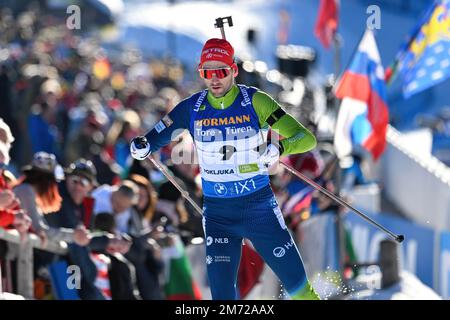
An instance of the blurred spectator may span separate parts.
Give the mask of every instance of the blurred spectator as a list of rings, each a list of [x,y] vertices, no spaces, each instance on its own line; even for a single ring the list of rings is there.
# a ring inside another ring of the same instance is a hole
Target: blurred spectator
[[[6,227],[11,226],[17,229],[21,233],[26,232],[29,228],[31,224],[31,220],[21,209],[19,200],[11,190],[9,183],[11,178],[5,173],[7,172],[3,167],[3,165],[7,164],[8,158],[7,159],[8,153],[7,148],[2,141],[0,144],[0,227]]]
[[[150,181],[144,177],[136,174],[132,174],[128,179],[134,182],[138,186],[139,190],[139,197],[138,202],[135,207],[136,210],[139,214],[142,220],[144,227],[149,227],[153,218],[156,209],[156,205],[158,200],[158,195]]]
[[[127,260],[123,255],[117,252],[107,254],[111,261],[108,272],[111,292],[111,296],[113,300],[136,300],[141,299],[136,282],[136,271],[132,263]],[[100,213],[95,216],[94,223],[94,231],[102,231],[114,234],[115,226],[114,216],[109,213]]]
[[[158,190],[159,198],[156,209],[156,212],[153,221],[156,222],[160,221],[162,217],[167,217],[167,227],[172,231],[177,230],[181,223],[186,223],[188,220],[188,214],[187,210],[185,206],[185,201],[180,192],[170,181],[167,181],[162,184]],[[184,182],[178,178],[174,178],[184,190],[186,190],[186,186]]]
[[[12,134],[11,130],[9,126],[3,119],[4,118],[0,118],[0,141],[4,143],[6,147],[10,148],[15,139],[14,138]]]
[[[44,82],[41,87],[41,94],[42,102],[33,106],[32,109],[32,115],[29,116],[28,120],[29,134],[31,141],[31,146],[34,153],[41,151],[54,154],[59,158],[61,157],[60,142],[60,133],[58,128],[56,125],[56,119],[58,104],[58,100],[61,94],[61,87],[58,81],[54,79],[49,79]]]
[[[110,157],[106,150],[102,149],[97,151],[91,159],[97,169],[98,173],[97,179],[100,185],[106,184],[109,185],[114,185],[120,182],[121,169],[115,160]]]
[[[178,164],[168,165],[168,168],[173,172],[175,176],[179,178],[183,181],[185,189],[193,200],[201,207],[202,205],[202,199],[203,195],[199,191],[199,187],[195,180],[199,172],[199,167],[194,158],[195,152],[191,139],[186,139],[185,135],[182,140],[176,145],[176,148],[182,148],[177,150],[183,159],[191,159],[194,161],[184,161]],[[179,227],[181,230],[185,231],[185,237],[189,233],[191,233],[191,237],[203,237],[202,217],[195,211],[194,207],[187,203],[186,209],[188,216],[182,218]]]
[[[330,213],[337,214],[341,210],[339,204],[338,204],[328,196],[315,189],[312,195],[311,208],[311,215],[318,214]],[[322,187],[334,194],[336,189],[334,182],[330,180],[326,181],[322,181],[320,184]]]
[[[47,216],[49,222],[52,226],[76,229],[90,228],[94,219],[93,215],[94,199],[90,197],[90,193],[97,184],[96,176],[97,174],[95,167],[91,161],[83,159],[80,159],[70,164],[66,170],[66,179],[65,183],[59,183],[59,189],[63,200],[61,208],[58,212]],[[119,252],[125,252],[129,249],[129,244],[121,239],[112,234],[90,234],[88,246],[86,247],[76,243],[69,244],[69,259],[71,264],[78,265],[81,270],[81,285],[79,294],[82,299],[105,299],[104,294],[95,285],[98,273],[97,267],[93,260],[90,251],[110,253]]]
[[[8,167],[9,164],[11,159],[10,158],[10,152],[12,145],[12,144],[15,140],[15,139],[8,124],[1,118],[0,119],[0,150],[2,154],[2,161],[1,163],[3,167]]]
[[[123,177],[127,175],[125,169],[129,167],[127,160],[129,159],[129,145],[130,141],[140,132],[141,121],[138,114],[132,110],[126,110],[119,113],[108,132],[106,138],[106,148],[111,156],[120,166],[124,171]]]
[[[139,175],[133,174],[128,178],[139,186],[139,198],[138,202],[135,206],[136,211],[142,220],[142,224],[144,228],[149,228],[150,232],[144,229],[141,231],[140,235],[133,234],[133,244],[130,251],[127,256],[135,265],[138,271],[138,278],[143,280],[139,282],[147,286],[153,286],[150,290],[147,287],[143,296],[149,299],[162,299],[163,296],[159,278],[162,271],[163,265],[161,258],[160,249],[154,239],[148,237],[154,237],[159,238],[160,236],[157,226],[150,224],[155,212],[158,199],[156,192],[149,180]]]
[[[352,154],[344,158],[339,161],[339,165],[341,169],[341,180],[340,191],[341,195],[345,196],[349,195],[353,188],[357,185],[362,185],[370,183],[369,179],[366,178],[367,175],[363,172],[363,163],[371,156],[356,149]]]
[[[129,170],[129,175],[134,174],[140,175],[151,181],[153,185],[157,188],[163,183],[167,181],[167,179],[153,164],[149,159],[144,160],[140,161],[133,159],[132,163]],[[160,153],[158,152],[152,155],[156,160],[160,160]]]
[[[19,199],[22,207],[32,219],[32,225],[33,231],[39,235],[45,244],[49,238],[54,241],[78,242],[85,245],[87,235],[84,229],[76,231],[72,229],[49,227],[43,216],[49,213],[58,211],[61,207],[62,199],[58,191],[57,182],[64,178],[62,169],[58,164],[54,155],[43,152],[39,152],[34,155],[32,163],[23,168],[24,176],[18,186],[14,188],[14,192]]]
[[[133,241],[130,250],[126,253],[125,257],[132,262],[136,270],[137,282],[140,294],[143,299],[161,299],[162,297],[159,285],[158,275],[162,267],[161,263],[158,258],[158,254],[154,251],[147,241],[148,236],[145,232],[141,219],[137,211],[132,207],[137,205],[139,201],[139,188],[135,183],[129,180],[126,180],[116,186],[109,186],[105,185],[100,187],[93,192],[93,196],[95,200],[94,213],[109,212],[113,215],[115,222],[115,234],[126,234],[132,237]]]
[[[96,153],[98,154],[104,143],[104,136],[102,129],[106,124],[105,119],[91,111],[87,113],[87,114],[79,128],[74,131],[72,135],[68,137],[67,146],[65,150],[65,159],[67,163],[71,163],[77,159],[81,158],[92,159]]]
[[[6,65],[2,64],[0,68],[1,68],[0,73],[0,118],[5,119],[7,123],[11,124],[13,119],[12,113],[11,102],[11,82],[8,73],[8,69]]]
[[[83,246],[89,244],[88,239],[83,237],[83,233],[78,230],[85,230],[91,226],[92,206],[93,200],[89,198],[89,194],[96,184],[96,172],[95,168],[91,162],[84,159],[79,159],[70,165],[66,171],[66,177],[65,181],[58,184],[58,190],[62,198],[62,204],[60,209],[55,213],[47,215],[46,218],[49,223],[58,227],[75,229],[75,233],[76,243]]]
[[[139,190],[135,183],[128,181],[124,181],[116,186],[103,185],[93,191],[92,195],[95,201],[94,206],[94,214],[101,212],[109,212],[113,214],[116,222],[117,232],[130,233],[130,229],[141,224],[139,216],[137,214],[133,214],[132,207],[138,203],[139,195]]]
[[[0,117],[0,227],[14,226],[20,233],[26,232],[29,228],[31,224],[31,220],[21,209],[19,200],[11,190],[11,186],[15,183],[15,177],[5,168],[9,163],[10,160],[9,155],[9,151],[14,138],[8,125]]]

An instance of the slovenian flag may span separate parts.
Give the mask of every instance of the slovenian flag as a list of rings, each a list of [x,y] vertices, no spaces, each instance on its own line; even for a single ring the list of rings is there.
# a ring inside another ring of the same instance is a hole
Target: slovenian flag
[[[386,133],[389,115],[386,100],[386,91],[384,77],[384,71],[374,36],[372,30],[366,30],[358,47],[347,69],[337,83],[335,93],[337,98],[342,99],[335,130],[334,143],[338,158],[342,158],[351,155],[355,148],[361,147],[371,153],[374,160],[378,159],[384,151],[386,143]]]

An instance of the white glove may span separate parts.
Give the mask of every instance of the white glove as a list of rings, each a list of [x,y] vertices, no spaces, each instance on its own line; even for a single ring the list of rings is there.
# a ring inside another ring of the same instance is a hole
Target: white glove
[[[270,167],[278,161],[280,156],[280,152],[278,148],[273,144],[269,144],[264,152],[260,157],[260,159],[264,165],[268,168]]]
[[[138,136],[133,139],[130,145],[130,152],[133,158],[139,160],[143,160],[147,158],[150,154],[151,152],[150,145],[147,140],[145,136]]]

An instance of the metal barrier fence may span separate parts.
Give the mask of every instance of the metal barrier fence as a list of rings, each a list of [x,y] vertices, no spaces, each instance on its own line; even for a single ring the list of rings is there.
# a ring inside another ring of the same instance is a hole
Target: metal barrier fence
[[[48,241],[47,245],[44,247],[40,238],[33,234],[28,233],[21,236],[16,230],[7,230],[0,227],[0,240],[5,240],[8,245],[8,253],[4,261],[0,261],[0,263],[4,263],[9,264],[12,259],[17,259],[16,267],[17,281],[17,293],[27,299],[34,299],[34,287],[33,268],[34,264],[33,253],[33,249],[38,249],[59,255],[63,255],[67,253],[67,244],[64,242],[56,242]],[[1,277],[0,280],[0,294],[2,293],[1,282]],[[6,288],[6,291],[11,291],[11,288]]]
[[[437,230],[445,229],[450,231],[450,218],[448,214],[450,211],[450,169],[436,158],[428,154],[416,146],[411,147],[411,143],[407,143],[403,135],[393,127],[389,126],[387,134],[387,138],[388,144],[386,152],[382,159],[382,165],[381,180],[385,195],[412,220],[419,223],[424,226],[431,227]]]

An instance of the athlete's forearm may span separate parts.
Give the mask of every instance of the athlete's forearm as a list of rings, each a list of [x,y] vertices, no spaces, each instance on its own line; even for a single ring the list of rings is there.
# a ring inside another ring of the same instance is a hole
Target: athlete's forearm
[[[280,142],[283,151],[281,155],[286,155],[299,153],[303,153],[311,150],[315,148],[317,142],[315,136],[306,128],[299,122],[289,114],[286,114],[277,121],[272,125],[272,129],[276,131],[286,139],[281,140]]]
[[[313,149],[316,145],[316,139],[313,134],[294,118],[290,115],[285,113],[277,102],[267,94],[261,91],[257,91],[253,96],[253,104],[260,121],[260,126],[262,127],[267,123],[285,139],[280,142],[282,149],[282,155],[294,154],[299,153],[306,152]]]
[[[174,135],[180,134],[183,130],[188,128],[189,124],[190,108],[187,102],[183,101],[173,108],[174,109],[165,116],[145,135],[147,139],[150,144],[150,148],[152,152],[158,151],[161,148],[170,143]]]

